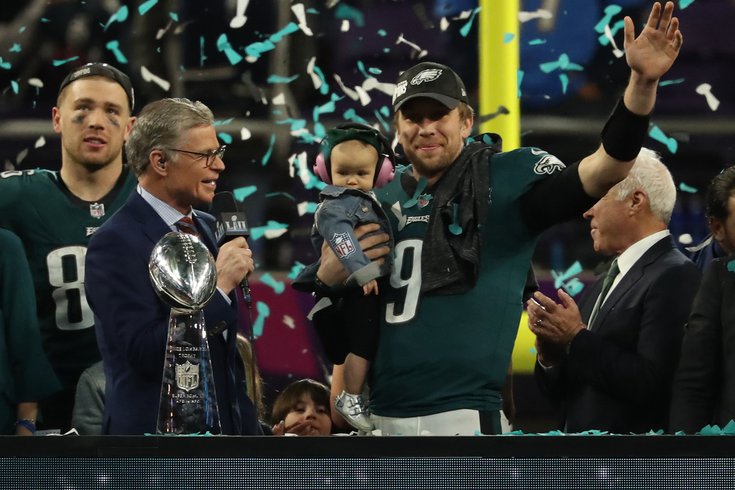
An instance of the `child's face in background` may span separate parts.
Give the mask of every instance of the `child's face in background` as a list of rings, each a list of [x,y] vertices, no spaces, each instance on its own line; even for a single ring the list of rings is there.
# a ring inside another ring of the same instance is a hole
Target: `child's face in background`
[[[304,394],[294,407],[287,414],[285,420],[286,431],[298,424],[308,423],[309,427],[302,432],[301,435],[330,435],[332,426],[329,407],[325,405],[315,403],[309,394]]]
[[[349,140],[338,144],[333,148],[330,156],[332,184],[339,187],[347,187],[367,191],[372,190],[373,186],[378,155],[377,150],[373,147],[357,140]]]

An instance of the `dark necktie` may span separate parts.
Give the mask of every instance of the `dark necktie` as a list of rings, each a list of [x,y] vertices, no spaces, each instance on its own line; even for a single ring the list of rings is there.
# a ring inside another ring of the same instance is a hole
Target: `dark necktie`
[[[185,216],[175,223],[175,227],[176,226],[180,232],[200,237],[200,234],[196,227],[194,222],[192,218],[187,216]]]
[[[602,289],[588,321],[588,329],[591,329],[593,324],[606,297],[615,279],[620,271],[618,265],[617,258],[612,261],[612,262],[608,271],[603,281]]]

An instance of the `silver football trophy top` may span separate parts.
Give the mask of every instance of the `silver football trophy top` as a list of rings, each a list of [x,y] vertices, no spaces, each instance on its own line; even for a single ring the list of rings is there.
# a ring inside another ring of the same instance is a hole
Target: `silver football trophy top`
[[[155,290],[163,301],[174,310],[181,313],[190,313],[203,308],[213,295],[216,289],[216,270],[214,258],[207,248],[196,236],[178,232],[170,232],[160,239],[152,251],[149,263],[149,274]]]

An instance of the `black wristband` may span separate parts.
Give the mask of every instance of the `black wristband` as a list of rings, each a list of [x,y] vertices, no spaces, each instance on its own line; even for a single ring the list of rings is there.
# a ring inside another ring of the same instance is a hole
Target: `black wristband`
[[[649,124],[649,115],[643,116],[632,113],[626,108],[622,96],[613,111],[609,117],[601,133],[601,141],[606,153],[615,159],[622,161],[630,161],[635,159],[638,155],[645,139],[647,135]]]

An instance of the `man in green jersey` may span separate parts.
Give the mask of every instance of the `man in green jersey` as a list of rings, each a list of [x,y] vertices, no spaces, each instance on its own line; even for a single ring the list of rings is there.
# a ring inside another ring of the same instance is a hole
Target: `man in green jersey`
[[[533,251],[539,234],[551,225],[577,217],[627,174],[647,134],[648,116],[654,106],[658,82],[675,61],[683,41],[671,3],[663,7],[656,2],[641,35],[636,39],[632,19],[625,18],[625,50],[631,76],[624,94],[602,131],[600,148],[579,162],[566,166],[554,156],[536,148],[522,148],[505,153],[499,152],[498,135],[481,135],[467,142],[474,121],[462,80],[447,66],[422,61],[400,75],[393,98],[396,133],[410,166],[399,168],[395,179],[377,193],[392,222],[395,242],[392,271],[388,287],[381,287],[382,321],[379,345],[372,372],[370,402],[373,422],[383,435],[469,435],[498,433],[502,389],[522,309],[522,293]],[[318,294],[329,294],[346,276],[329,250],[324,250],[314,283]],[[363,249],[378,244],[383,236],[362,239]]]
[[[134,98],[129,78],[114,67],[101,63],[90,63],[71,72],[61,84],[56,107],[52,109],[53,128],[61,137],[61,167],[59,172],[38,169],[11,171],[0,173],[0,226],[14,232],[24,243],[34,281],[39,321],[44,348],[52,365],[64,388],[62,392],[42,403],[40,427],[65,431],[69,428],[77,379],[84,369],[100,359],[95,338],[93,315],[87,303],[84,288],[84,261],[89,238],[124,202],[135,186],[137,180],[123,165],[122,148],[134,121],[132,114]]]

